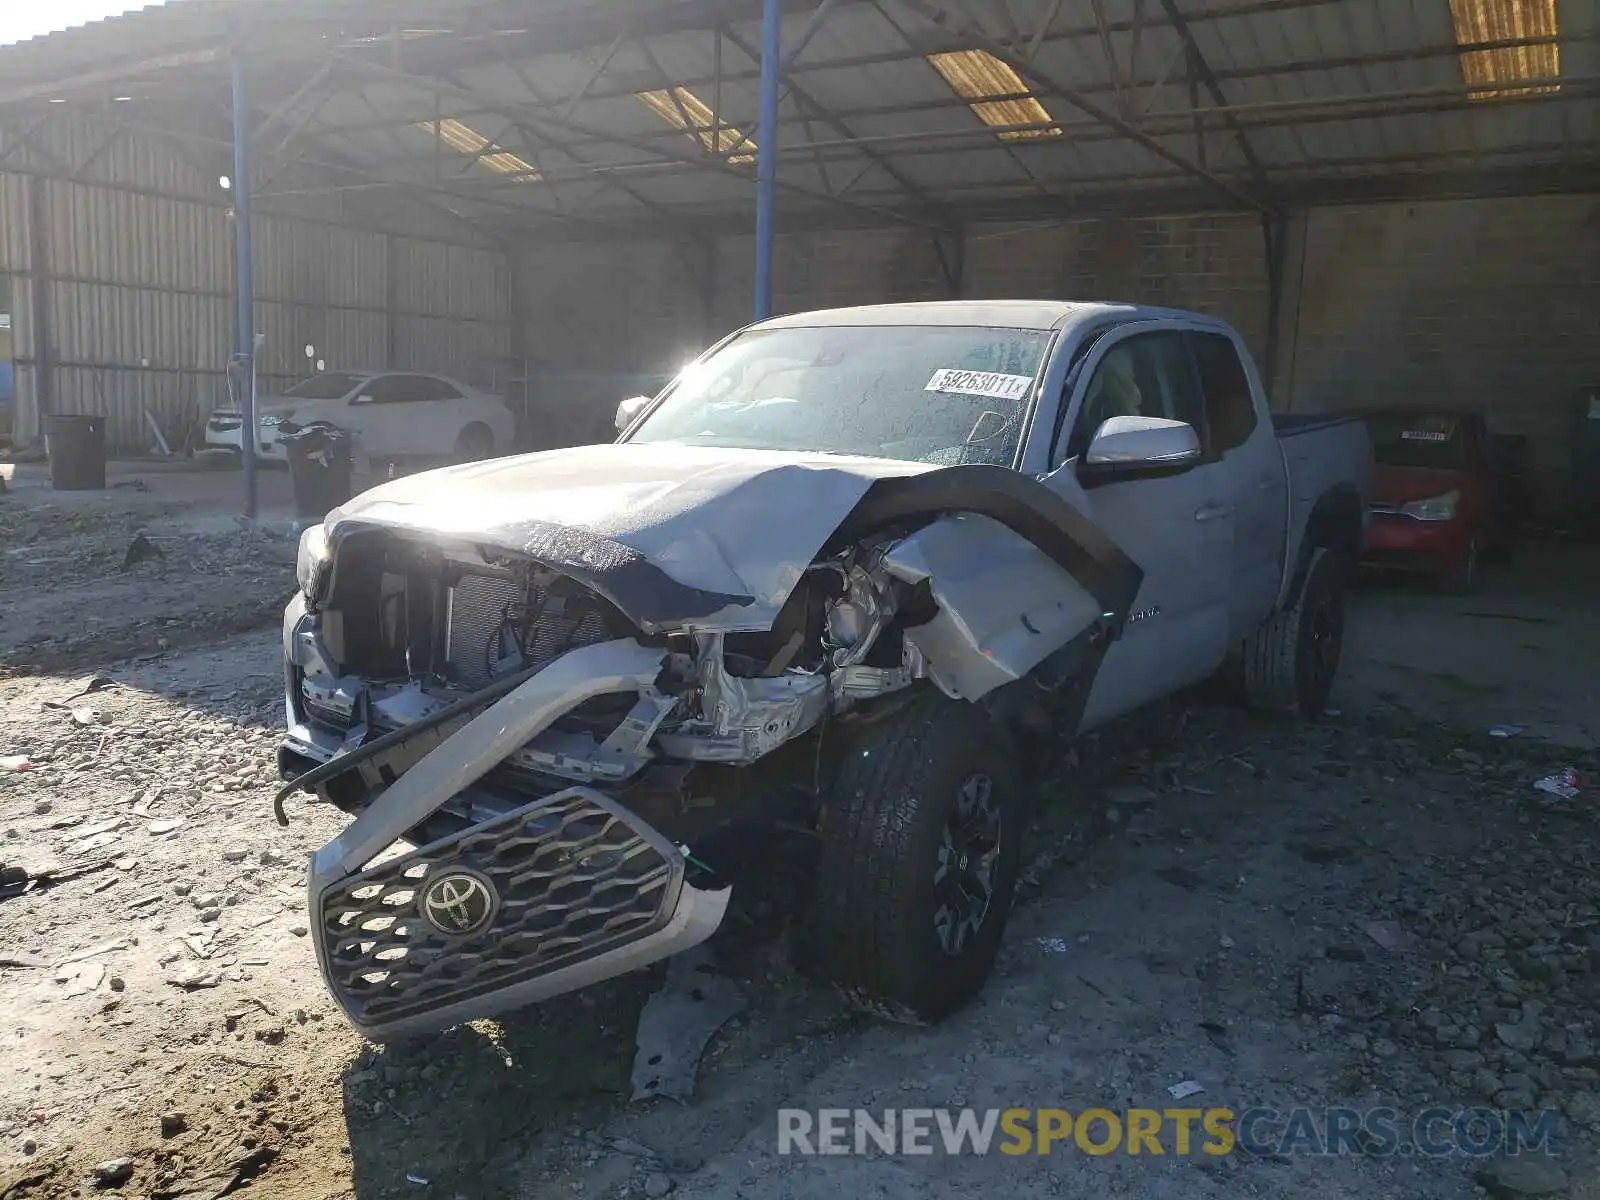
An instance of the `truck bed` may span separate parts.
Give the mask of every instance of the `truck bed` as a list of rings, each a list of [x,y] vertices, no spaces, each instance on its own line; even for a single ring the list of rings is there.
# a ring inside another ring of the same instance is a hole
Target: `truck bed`
[[[1272,413],[1273,424],[1285,462],[1290,494],[1289,539],[1285,561],[1287,583],[1298,560],[1301,540],[1318,499],[1340,485],[1356,487],[1363,515],[1370,499],[1371,448],[1365,424],[1359,416],[1335,413],[1290,414]]]
[[[1360,417],[1352,414],[1338,413],[1311,413],[1301,414],[1273,412],[1271,416],[1274,428],[1280,440],[1336,425],[1361,421]]]

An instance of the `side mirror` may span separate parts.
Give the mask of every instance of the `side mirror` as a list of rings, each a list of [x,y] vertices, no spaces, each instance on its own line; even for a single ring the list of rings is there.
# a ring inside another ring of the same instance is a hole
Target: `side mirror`
[[[1188,423],[1170,419],[1139,416],[1120,416],[1107,419],[1097,429],[1084,456],[1079,475],[1085,479],[1107,479],[1168,472],[1198,463],[1202,457],[1202,447],[1196,430]]]
[[[615,428],[619,435],[626,429],[646,406],[651,402],[651,398],[646,396],[634,396],[620,402],[615,414]]]

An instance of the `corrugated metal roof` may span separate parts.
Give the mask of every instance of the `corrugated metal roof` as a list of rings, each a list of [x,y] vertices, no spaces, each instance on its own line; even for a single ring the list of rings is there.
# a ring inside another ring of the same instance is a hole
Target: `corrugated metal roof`
[[[1154,0],[1103,0],[1095,7],[1046,1],[839,0],[818,24],[809,0],[795,0],[783,21],[787,48],[809,36],[786,81],[777,141],[786,220],[949,222],[964,215],[1059,214],[1082,202],[1221,206],[1428,190],[1466,193],[1600,186],[1600,0],[1176,0],[1181,26]],[[408,188],[479,223],[522,230],[550,223],[744,223],[751,207],[757,99],[759,0],[175,0],[0,50],[0,136],[26,119],[136,120],[180,137],[202,132],[226,146],[227,47],[242,31],[258,114],[271,114],[264,148],[299,155],[316,178],[267,181],[265,193]],[[438,121],[461,137],[429,136]]]

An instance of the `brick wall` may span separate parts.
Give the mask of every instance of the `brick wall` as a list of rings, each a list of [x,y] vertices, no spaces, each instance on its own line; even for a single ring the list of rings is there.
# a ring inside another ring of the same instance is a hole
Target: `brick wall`
[[[1495,432],[1527,434],[1538,462],[1555,470],[1565,465],[1566,406],[1577,387],[1600,381],[1600,196],[1565,196],[1313,210],[1302,222],[1303,259],[1290,249],[1288,291],[1298,299],[1285,308],[1293,349],[1280,371],[1280,396],[1297,410],[1441,403],[1481,408]]]
[[[1315,210],[1294,216],[1287,247],[1274,405],[1299,410],[1408,402],[1482,405],[1496,430],[1529,434],[1539,461],[1556,466],[1563,457],[1563,405],[1577,386],[1600,379],[1600,197],[1553,197]],[[524,254],[521,273],[526,352],[574,375],[561,390],[564,404],[607,414],[634,380],[670,373],[706,344],[747,320],[753,303],[753,238],[734,235],[718,240],[708,269],[706,250],[649,242],[541,246]],[[1239,328],[1259,359],[1265,355],[1268,293],[1261,225],[1251,214],[980,225],[968,230],[963,289],[967,297],[1047,297],[1127,300],[1194,309],[1224,317]],[[931,240],[915,230],[800,233],[778,239],[774,304],[779,312],[884,301],[946,298],[949,291]]]
[[[1222,317],[1238,327],[1258,357],[1264,352],[1268,294],[1263,239],[1259,220],[1253,216],[1203,215],[1144,219],[1108,219],[999,227],[979,227],[969,235],[966,258],[966,294],[975,297],[1042,297],[1119,300],[1191,309]]]
[[[754,238],[744,235],[718,239],[709,265],[704,248],[643,241],[545,243],[524,252],[519,268],[524,352],[545,365],[543,391],[555,437],[564,440],[605,421],[616,400],[654,375],[669,374],[706,344],[748,321],[753,307]],[[1201,216],[974,227],[965,248],[964,296],[975,297],[1109,298],[1193,308],[1235,321],[1259,353],[1264,344],[1266,289],[1259,222],[1249,216]],[[930,235],[913,230],[811,232],[780,237],[775,252],[774,309],[780,313],[835,306],[949,298],[950,289]]]

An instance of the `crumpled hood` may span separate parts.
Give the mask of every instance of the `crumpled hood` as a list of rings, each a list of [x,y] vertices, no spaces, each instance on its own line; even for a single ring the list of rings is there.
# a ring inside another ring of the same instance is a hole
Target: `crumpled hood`
[[[875,481],[936,470],[929,464],[896,460],[630,442],[554,450],[425,472],[380,485],[330,513],[325,524],[332,541],[357,528],[378,526],[529,555],[586,581],[632,579],[630,588],[601,587],[629,617],[650,629],[690,620],[698,629],[768,630],[806,567]],[[640,587],[640,561],[703,598],[706,613],[684,611],[685,595],[651,597],[648,581]]]

